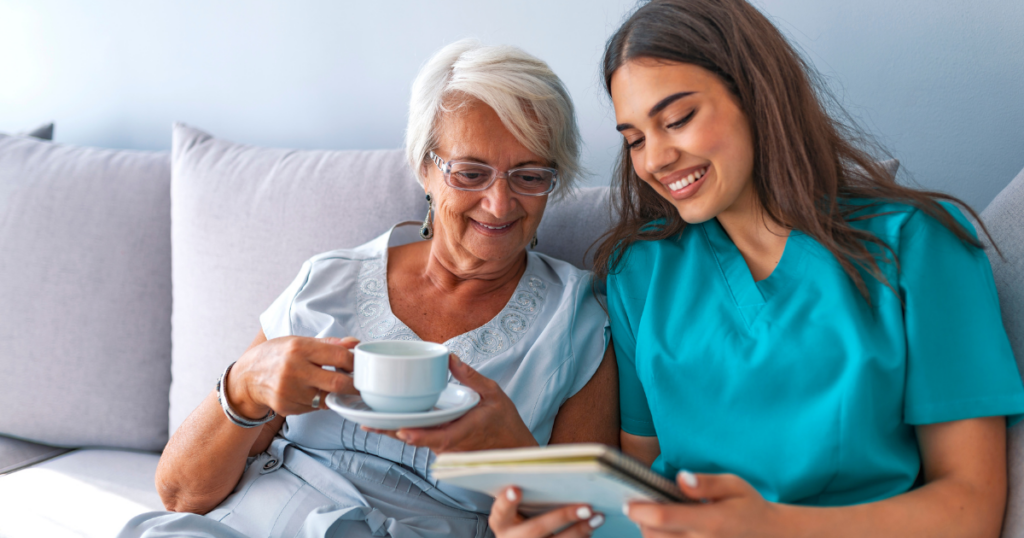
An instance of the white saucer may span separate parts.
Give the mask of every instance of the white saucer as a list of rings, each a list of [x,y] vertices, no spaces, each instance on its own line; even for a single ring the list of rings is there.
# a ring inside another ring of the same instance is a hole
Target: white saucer
[[[450,382],[431,411],[415,413],[385,413],[373,411],[358,395],[347,395],[332,393],[327,396],[326,405],[346,419],[371,428],[386,430],[396,430],[402,428],[428,427],[449,422],[460,417],[479,403],[480,395],[467,387]]]

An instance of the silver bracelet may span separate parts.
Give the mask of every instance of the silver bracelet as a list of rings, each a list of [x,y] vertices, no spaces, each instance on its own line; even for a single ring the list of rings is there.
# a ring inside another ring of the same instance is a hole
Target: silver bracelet
[[[276,413],[271,409],[265,417],[257,420],[251,420],[244,417],[233,410],[230,406],[225,392],[226,388],[226,378],[230,369],[234,366],[235,362],[231,362],[226,368],[217,382],[217,388],[218,400],[227,418],[234,424],[243,428],[253,428],[264,424],[276,418]]]

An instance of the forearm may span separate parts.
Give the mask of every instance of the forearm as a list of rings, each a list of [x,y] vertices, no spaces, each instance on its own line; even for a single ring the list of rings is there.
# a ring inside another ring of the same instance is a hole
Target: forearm
[[[1000,535],[1005,502],[1005,483],[984,485],[948,478],[931,482],[916,490],[881,501],[845,507],[818,508],[776,504],[782,535],[797,538],[827,536],[831,538],[893,537],[903,538],[916,537],[943,538],[947,537],[996,538]]]
[[[202,403],[182,424],[166,446],[157,468],[156,481],[157,489],[166,508],[172,511],[183,512],[206,513],[220,503],[231,492],[241,476],[250,450],[261,435],[263,428],[242,428],[231,423],[224,414],[214,391],[207,396]]]
[[[660,445],[657,436],[643,436],[633,435],[620,430],[619,435],[621,451],[650,467],[660,454]]]

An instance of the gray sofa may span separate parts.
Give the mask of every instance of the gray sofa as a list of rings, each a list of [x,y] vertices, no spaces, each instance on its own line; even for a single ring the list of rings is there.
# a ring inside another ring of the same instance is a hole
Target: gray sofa
[[[0,136],[0,410],[0,519],[0,537],[113,536],[125,521],[138,513],[163,509],[152,482],[159,452],[175,429],[212,388],[226,364],[238,358],[259,330],[258,316],[291,281],[303,262],[315,253],[364,243],[401,221],[422,221],[427,209],[422,190],[409,171],[401,151],[297,151],[251,147],[224,141],[184,125],[175,125],[171,153],[106,150],[59,145],[23,136]],[[583,266],[585,251],[609,225],[608,188],[588,188],[567,199],[550,201],[540,228],[537,250]]]
[[[125,521],[138,513],[163,509],[152,482],[159,453],[169,436],[212,387],[224,366],[242,353],[259,329],[257,316],[291,280],[304,260],[317,252],[361,244],[401,220],[422,220],[427,206],[399,151],[296,151],[250,147],[221,140],[184,125],[174,126],[172,152],[135,152],[65,146],[25,137],[0,135],[0,410],[0,536],[113,536]],[[1007,324],[1017,356],[1024,359],[1024,211],[1024,171],[985,211],[985,218],[1007,259],[992,258]],[[586,268],[585,251],[609,224],[608,188],[591,188],[549,205],[539,232],[539,250]],[[1005,536],[1024,536],[1024,429],[1019,426],[1011,431],[1011,501]]]

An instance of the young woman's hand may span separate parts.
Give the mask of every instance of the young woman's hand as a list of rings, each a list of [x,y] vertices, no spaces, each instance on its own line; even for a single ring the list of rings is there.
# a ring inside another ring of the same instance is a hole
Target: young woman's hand
[[[523,421],[515,405],[496,382],[479,373],[453,354],[449,360],[449,367],[454,378],[464,386],[474,390],[480,395],[480,402],[463,416],[451,422],[432,428],[406,428],[395,431],[377,430],[363,426],[364,430],[382,433],[412,445],[426,447],[437,453],[506,448],[537,446],[536,440]]]
[[[682,537],[695,538],[761,537],[785,535],[780,526],[781,521],[776,505],[767,501],[749,483],[735,475],[725,474],[693,474],[683,471],[676,478],[679,486],[688,497],[701,500],[701,504],[664,504],[635,502],[627,504],[624,510],[629,518],[639,525],[646,538]]]
[[[560,508],[539,516],[527,519],[517,513],[522,491],[514,487],[509,487],[494,500],[489,519],[489,525],[497,538],[540,538],[544,537],[561,538],[578,538],[588,536],[604,523],[604,514],[594,513],[589,505],[572,505]]]

